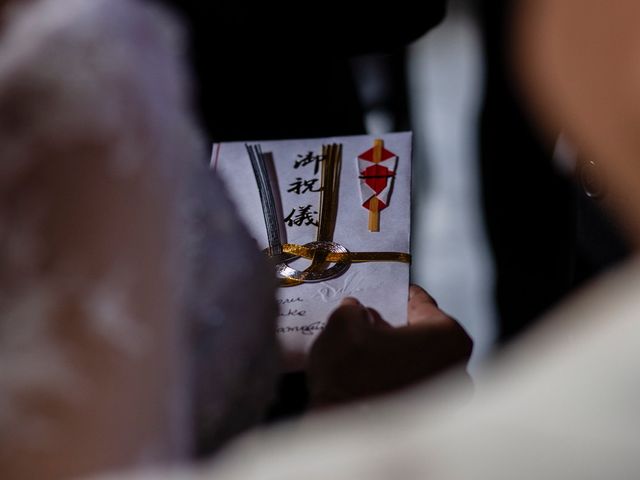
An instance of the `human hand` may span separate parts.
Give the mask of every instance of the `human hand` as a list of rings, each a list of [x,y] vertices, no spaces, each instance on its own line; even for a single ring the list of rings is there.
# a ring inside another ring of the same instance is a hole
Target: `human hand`
[[[353,401],[374,395],[391,392],[435,376],[449,368],[467,361],[472,352],[472,341],[463,329],[455,320],[439,309],[432,297],[420,287],[412,285],[409,292],[408,313],[408,326],[393,328],[373,309],[364,307],[355,298],[345,298],[340,307],[333,312],[323,333],[319,335],[310,353],[308,365],[308,380],[312,406],[325,406]]]

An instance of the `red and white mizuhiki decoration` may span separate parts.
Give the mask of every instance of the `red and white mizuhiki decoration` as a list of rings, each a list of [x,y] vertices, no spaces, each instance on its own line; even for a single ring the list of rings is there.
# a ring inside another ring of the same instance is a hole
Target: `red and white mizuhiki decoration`
[[[358,163],[361,192],[362,206],[369,211],[369,218],[368,229],[372,232],[380,232],[380,212],[388,206],[393,185],[399,157],[394,153],[384,148],[384,143],[382,139],[376,139],[372,148],[361,154],[357,158]]]

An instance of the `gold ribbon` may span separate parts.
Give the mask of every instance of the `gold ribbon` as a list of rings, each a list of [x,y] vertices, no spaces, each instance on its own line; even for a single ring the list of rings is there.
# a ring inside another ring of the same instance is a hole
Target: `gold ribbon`
[[[349,252],[339,245],[332,242],[312,242],[306,245],[284,244],[280,247],[283,255],[291,257],[278,265],[281,287],[294,287],[304,283],[324,281],[342,275],[349,267],[350,263],[381,262],[390,262],[411,263],[411,254],[394,252]],[[304,258],[312,261],[312,265],[301,271],[288,267],[288,262],[297,258]],[[328,268],[327,264],[335,264]],[[338,249],[343,251],[336,251]]]
[[[345,262],[354,263],[377,262],[388,262],[411,263],[411,255],[406,253],[392,252],[349,252],[345,253],[331,252],[322,257],[326,263],[334,263]],[[312,260],[317,249],[295,244],[283,244],[282,249],[283,253],[290,254],[307,259]]]

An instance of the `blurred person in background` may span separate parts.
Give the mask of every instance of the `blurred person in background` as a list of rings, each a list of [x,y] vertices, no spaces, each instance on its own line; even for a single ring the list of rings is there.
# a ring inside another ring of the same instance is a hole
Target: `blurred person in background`
[[[15,9],[7,18],[0,47],[0,154],[3,159],[0,180],[1,259],[0,280],[0,470],[6,478],[75,478],[101,472],[152,466],[170,466],[189,461],[197,451],[213,452],[240,431],[259,423],[273,395],[276,371],[274,275],[238,219],[221,183],[206,167],[207,147],[191,114],[190,83],[184,62],[185,37],[172,18],[149,3],[124,0],[40,0]],[[382,322],[345,324],[338,313],[315,360],[314,404],[324,406],[401,388],[469,358],[470,340],[456,322],[440,311],[426,292],[414,289],[409,303],[411,326],[393,331]],[[344,345],[341,359],[331,345]],[[356,352],[361,362],[345,365]],[[357,338],[348,335],[354,325],[358,330]]]
[[[500,343],[504,343],[516,338],[534,324],[538,318],[583,284],[612,268],[630,255],[631,246],[602,203],[605,192],[591,191],[585,184],[597,169],[578,152],[565,153],[567,141],[560,141],[562,129],[543,135],[529,114],[527,102],[522,93],[513,64],[514,45],[511,39],[513,27],[513,13],[519,8],[520,0],[472,0],[482,27],[485,60],[485,88],[480,119],[480,150],[484,214],[496,269],[495,301],[499,316]]]
[[[640,330],[640,264],[632,258],[612,272],[586,286],[501,355],[491,367],[470,405],[460,410],[458,384],[454,377],[435,387],[419,388],[364,409],[352,409],[308,419],[304,425],[291,425],[247,437],[210,466],[182,473],[180,478],[201,478],[205,475],[225,480],[262,478],[403,479],[424,478],[531,479],[550,478],[581,479],[635,479],[640,473],[637,460],[640,442],[638,405],[640,364],[636,358]],[[640,245],[640,149],[634,127],[640,114],[640,73],[636,59],[640,50],[640,6],[633,0],[621,0],[612,5],[596,0],[522,0],[513,20],[516,64],[541,130],[552,137],[561,129],[586,158],[597,163],[599,179],[608,189],[606,204],[620,222],[631,245]]]

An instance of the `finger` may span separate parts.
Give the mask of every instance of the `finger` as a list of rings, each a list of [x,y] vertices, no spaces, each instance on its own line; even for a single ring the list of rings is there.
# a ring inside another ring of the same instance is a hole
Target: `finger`
[[[345,297],[341,302],[341,306],[351,305],[356,306],[362,306],[360,302],[355,298],[353,297]]]
[[[425,290],[421,287],[415,284],[411,284],[409,290],[409,302],[415,301],[416,302],[427,302],[432,304],[437,307],[438,305],[435,299]]]
[[[391,325],[382,318],[378,311],[372,308],[367,308],[368,316],[369,320],[373,326],[387,328],[391,328]]]
[[[419,287],[415,287],[414,294],[410,299],[408,305],[408,325],[432,325],[434,326],[449,319],[449,317],[446,313],[439,309],[436,303],[428,293]]]
[[[412,325],[429,323],[434,320],[441,318],[446,315],[439,309],[435,300],[423,289],[416,285],[411,285],[409,290],[408,315],[408,324]]]
[[[364,324],[369,325],[370,323],[367,310],[357,299],[350,297],[346,297],[341,302],[339,306],[331,313],[327,323],[327,329],[339,328],[340,329],[347,327],[352,324]]]
[[[339,307],[332,312],[328,319],[325,327],[316,340],[312,351],[329,350],[335,351],[346,348],[351,348],[356,345],[364,344],[372,328],[368,310],[358,302],[353,299],[345,299]]]

